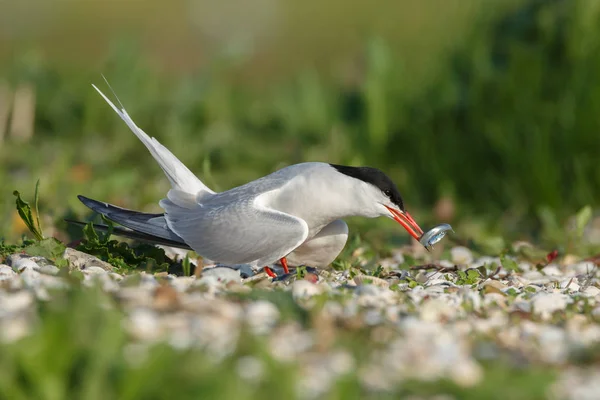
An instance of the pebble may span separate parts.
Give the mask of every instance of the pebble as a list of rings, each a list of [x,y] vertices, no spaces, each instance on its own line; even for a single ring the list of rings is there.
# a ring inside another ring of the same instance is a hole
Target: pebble
[[[309,298],[313,296],[318,295],[323,293],[322,287],[316,284],[310,282],[306,280],[296,280],[292,285],[292,294],[295,299],[304,299]]]
[[[37,263],[30,258],[24,257],[14,257],[10,256],[8,262],[12,267],[15,272],[22,272],[25,270],[39,271],[40,267]]]
[[[556,265],[550,264],[541,270],[544,275],[549,276],[555,276],[559,277],[563,275],[558,266]]]
[[[408,247],[392,251],[390,259],[380,260],[385,270],[381,278],[358,273],[357,269],[342,271],[318,271],[316,283],[291,275],[284,281],[272,281],[244,266],[205,266],[200,276],[181,276],[135,272],[123,275],[113,272],[113,267],[94,257],[69,248],[65,252],[71,272],[83,277],[83,290],[95,286],[106,293],[101,307],[117,307],[123,311],[122,325],[129,335],[125,358],[134,365],[145,359],[151,344],[162,342],[176,349],[200,348],[213,362],[220,362],[233,354],[241,343],[259,335],[273,360],[298,366],[294,382],[297,396],[308,399],[325,398],[338,379],[356,372],[361,390],[391,391],[407,380],[429,381],[443,379],[465,388],[480,384],[484,378],[477,351],[487,344],[486,360],[515,357],[514,361],[568,367],[574,348],[580,351],[600,345],[600,273],[594,264],[574,258],[572,263],[550,264],[539,271],[529,262],[517,260],[521,271],[511,272],[502,269],[492,278],[475,276],[475,284],[463,284],[458,272],[403,269],[405,261],[415,256]],[[0,342],[11,342],[25,337],[35,328],[39,301],[52,301],[56,291],[68,290],[71,285],[60,269],[44,258],[15,254],[0,265]],[[498,257],[476,256],[469,248],[458,246],[450,249],[449,259],[433,260],[442,267],[460,266],[461,272],[487,264],[488,275],[501,263]],[[584,377],[580,369],[564,369],[552,390],[564,394],[568,385],[578,382],[577,395],[563,398],[593,398],[600,375],[598,371]],[[255,354],[245,354],[231,363],[231,370],[250,387],[270,378],[264,359]],[[354,331],[363,332],[360,364],[344,347],[342,338]],[[355,254],[365,266],[369,262],[362,249]],[[424,252],[422,261],[429,262],[433,256]],[[302,321],[293,319],[299,312],[304,316]]]
[[[554,312],[559,311],[566,309],[567,305],[572,302],[571,298],[567,295],[559,293],[537,293],[532,300],[533,312],[540,314],[542,318],[549,319]]]
[[[238,375],[248,383],[253,384],[261,383],[260,382],[264,375],[264,366],[263,361],[255,357],[249,356],[245,356],[237,360],[236,366],[236,371]]]
[[[373,285],[381,287],[389,287],[390,283],[387,281],[383,279],[377,277],[366,275],[362,275],[362,274],[354,277],[354,282],[358,285]]]
[[[14,293],[6,293],[0,292],[0,318],[14,313],[18,313],[22,312],[26,309],[34,305],[34,298],[32,294],[28,291],[21,291]]]
[[[113,266],[108,263],[101,260],[96,257],[74,249],[72,248],[66,248],[63,256],[69,263],[69,268],[74,269],[85,270],[91,267],[97,267],[107,271],[113,270]]]
[[[279,310],[277,308],[273,303],[263,300],[259,300],[248,305],[246,309],[245,318],[246,322],[250,327],[253,333],[259,335],[263,335],[269,332],[277,323],[280,316]]]
[[[224,283],[233,282],[241,282],[241,277],[239,268],[238,270],[226,267],[214,267],[208,268],[203,269],[202,273],[202,277],[206,277],[210,276],[216,278],[216,280]]]
[[[53,275],[57,275],[60,271],[61,270],[57,267],[53,265],[44,265],[39,268],[39,272],[43,273],[41,274]]]
[[[139,340],[148,341],[155,341],[161,336],[160,323],[157,315],[153,312],[147,309],[135,309],[130,314],[126,326],[127,329],[132,336]]]
[[[0,264],[0,282],[5,281],[9,281],[13,279],[17,276],[17,274],[10,266],[2,264]]]
[[[473,263],[473,256],[471,251],[465,247],[459,246],[451,248],[451,259],[452,263],[460,265],[469,265]]]

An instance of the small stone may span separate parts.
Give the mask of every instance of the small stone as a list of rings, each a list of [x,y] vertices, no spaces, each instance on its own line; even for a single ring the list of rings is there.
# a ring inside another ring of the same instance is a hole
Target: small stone
[[[557,266],[553,264],[550,264],[542,269],[542,273],[547,276],[563,276],[563,274]]]
[[[538,328],[538,333],[537,337],[540,347],[544,349],[541,353],[542,359],[546,362],[556,364],[563,364],[568,354],[567,339],[565,330],[554,326],[545,326],[541,328]]]
[[[518,261],[518,266],[521,271],[526,272],[530,271],[532,270],[532,266],[531,263],[523,261],[519,262]]]
[[[485,293],[496,293],[504,295],[506,293],[504,293],[509,287],[501,282],[496,280],[487,280],[482,285]]]
[[[296,280],[292,285],[292,294],[295,299],[309,298],[316,295],[323,293],[323,289],[319,286],[306,280]]]
[[[550,318],[551,314],[557,311],[564,310],[568,304],[572,302],[571,298],[565,294],[557,293],[537,293],[532,299],[533,310],[536,314],[540,314],[544,319]]]
[[[560,284],[560,288],[562,289],[566,289],[569,291],[579,291],[580,287],[580,285],[578,284],[576,279],[570,278],[571,279],[566,279],[561,281]]]
[[[420,271],[415,275],[414,280],[420,283],[424,283],[428,281],[430,276],[430,275],[428,272],[424,271]]]
[[[156,314],[151,311],[143,309],[137,309],[131,313],[127,322],[127,327],[130,333],[136,338],[142,340],[156,340],[161,336],[160,324]]]
[[[140,273],[140,282],[139,286],[142,288],[148,288],[153,289],[159,286],[159,284],[154,275],[150,274],[149,274],[144,271]]]
[[[43,257],[39,256],[33,256],[23,253],[15,253],[8,256],[6,262],[10,267],[11,265],[16,272],[24,268],[18,266],[25,261],[25,266],[28,264],[35,268],[42,266],[49,265],[53,265],[51,261]],[[37,267],[34,267],[32,263],[31,265],[28,261],[35,263]]]
[[[495,304],[502,308],[506,308],[506,299],[504,293],[500,292],[489,292],[484,295],[483,302],[484,307],[488,307],[493,304]]]
[[[39,272],[40,272],[47,275],[57,275],[60,270],[59,268],[53,265],[46,265],[40,267]]]
[[[0,317],[10,314],[15,313],[22,313],[26,309],[32,306],[34,302],[34,298],[30,291],[20,291],[13,294],[4,294],[0,292],[0,303],[2,306],[0,309]]]
[[[13,279],[17,277],[17,273],[9,266],[8,265],[0,264],[0,282]]]
[[[563,257],[562,262],[562,264],[566,266],[568,266],[576,263],[582,258],[572,254],[567,254]]]
[[[230,281],[237,282],[241,282],[240,270],[238,270],[226,267],[214,267],[210,268],[204,268],[202,272],[202,277],[206,277],[210,276],[214,277],[217,281],[225,283],[232,282]]]
[[[529,314],[532,310],[532,304],[531,302],[523,301],[515,301],[511,306],[511,311],[512,311]]]
[[[600,289],[597,287],[593,286],[589,286],[582,292],[589,296],[591,296],[591,297],[600,295]]]
[[[428,322],[437,322],[443,319],[452,319],[457,313],[456,307],[444,300],[440,298],[436,298],[434,299],[430,299],[423,302],[420,307],[420,312],[422,320]]]
[[[382,290],[381,286],[371,285],[359,285],[354,292],[357,296],[370,296],[375,297],[379,296]]]
[[[4,321],[0,320],[0,341],[8,343],[16,341],[23,338],[29,334],[31,328],[31,324],[28,319],[22,316],[17,316],[19,317],[9,319],[11,321]]]
[[[26,286],[32,288],[38,286],[40,281],[40,276],[41,274],[35,270],[31,268],[25,268],[21,273],[20,275],[22,280]]]
[[[256,383],[261,380],[264,375],[264,365],[263,361],[255,357],[249,356],[245,356],[238,359],[236,367],[236,371],[239,376],[250,383]]]
[[[392,252],[392,256],[394,260],[397,264],[401,264],[405,262],[405,258],[403,252],[399,250],[395,250]]]
[[[381,287],[389,287],[389,282],[383,279],[377,277],[366,275],[357,275],[353,278],[357,285],[369,285],[369,284]]]
[[[52,275],[40,274],[39,278],[40,280],[40,285],[48,289],[68,289],[69,285],[62,279],[58,277]]]
[[[462,246],[458,246],[451,249],[451,259],[454,264],[463,265],[470,265],[473,261],[473,257],[472,252],[467,248]]]
[[[154,296],[153,305],[156,310],[161,311],[171,311],[177,309],[180,305],[178,292],[170,286],[166,285],[161,285],[156,288],[154,292]]]
[[[100,267],[96,266],[89,266],[83,271],[85,275],[103,275],[107,274],[107,271],[104,269]]]
[[[452,368],[451,371],[452,378],[455,383],[463,387],[470,387],[474,386],[482,380],[483,376],[483,369],[476,363],[474,361],[468,360],[459,363]]]
[[[525,272],[521,277],[530,281],[535,281],[541,279],[542,279],[546,276],[540,272],[536,270],[530,270],[532,271]]]
[[[226,288],[228,292],[235,293],[250,293],[252,292],[252,288],[247,285],[244,285],[240,283],[234,282],[230,282],[226,284]]]
[[[115,268],[108,263],[101,260],[96,257],[74,249],[72,248],[66,248],[62,258],[66,259],[69,263],[69,267],[71,270],[74,269],[84,270],[93,267],[98,267],[109,272]]]
[[[574,271],[576,275],[583,275],[594,274],[596,271],[596,267],[594,263],[592,262],[580,262],[578,263],[570,266],[570,269]]]
[[[197,280],[195,276],[178,276],[180,277],[175,277],[170,280],[170,285],[177,291],[182,293],[187,291],[196,281]]]
[[[117,274],[119,273],[111,272],[110,271],[109,275],[112,279],[119,282],[123,280],[124,279],[123,275]]]
[[[22,272],[27,269],[30,269],[34,271],[39,271],[40,267],[36,262],[29,258],[19,257],[9,261],[9,263],[12,267],[14,271],[18,272]],[[14,255],[8,258],[13,258]]]
[[[246,313],[245,317],[247,322],[254,334],[261,335],[268,333],[276,324],[280,315],[279,311],[273,303],[263,300],[259,300],[248,305],[246,309]]]
[[[202,288],[208,291],[213,293],[223,288],[223,283],[219,281],[217,277],[210,275],[204,276],[194,282],[193,287],[197,287]]]

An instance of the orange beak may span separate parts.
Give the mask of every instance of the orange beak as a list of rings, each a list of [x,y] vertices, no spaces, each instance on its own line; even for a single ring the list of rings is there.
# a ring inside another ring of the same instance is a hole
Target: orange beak
[[[406,231],[414,238],[418,241],[424,232],[410,215],[408,212],[399,211],[386,206],[387,209],[392,213],[393,219],[403,226]]]

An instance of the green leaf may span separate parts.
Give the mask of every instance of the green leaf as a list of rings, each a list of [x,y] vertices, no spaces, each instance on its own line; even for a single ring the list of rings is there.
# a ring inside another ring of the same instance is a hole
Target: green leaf
[[[190,259],[188,254],[186,254],[185,258],[182,263],[182,268],[184,276],[190,276],[191,274],[191,264]]]
[[[483,265],[477,268],[477,269],[480,273],[482,277],[487,277],[489,273],[488,270],[485,265]]]
[[[114,225],[112,221],[107,218],[103,215],[101,215],[101,217],[103,221],[107,226],[107,232],[102,235],[100,239],[100,242],[105,243],[107,243],[110,239],[114,230]]]
[[[35,223],[33,217],[30,205],[22,199],[20,193],[16,189],[13,193],[16,197],[16,207],[19,215],[29,230],[35,237],[38,240],[43,240],[44,238],[39,228]]]
[[[21,250],[23,246],[19,245],[9,245],[5,243],[4,239],[0,239],[0,261],[3,261],[3,258],[7,256],[15,253]]]
[[[480,272],[476,269],[469,269],[467,273],[467,277],[470,283],[474,283],[478,281],[481,277],[481,276]]]
[[[99,236],[98,235],[94,228],[94,227],[93,223],[89,222],[91,223],[86,224],[84,228],[83,229],[84,236],[87,241],[93,244],[100,244]]]
[[[68,261],[63,258],[63,256],[66,246],[58,240],[54,238],[47,238],[32,244],[28,246],[24,249],[25,253],[32,256],[39,256],[44,257],[54,262],[56,266],[60,268],[68,266]]]
[[[587,205],[580,210],[575,216],[576,222],[576,229],[577,237],[581,238],[583,236],[584,230],[586,226],[590,221],[592,217],[592,210],[591,206]]]
[[[384,266],[379,265],[372,273],[371,275],[375,277],[381,277],[383,273],[384,275],[385,269],[382,267]]]
[[[42,232],[41,226],[39,218],[39,209],[38,205],[39,201],[39,188],[40,180],[38,179],[36,183],[34,194],[34,204],[35,214],[37,225],[38,228],[40,233]]]
[[[481,275],[479,271],[476,269],[470,269],[467,271],[457,271],[458,278],[457,280],[457,284],[462,285],[472,285],[479,281],[481,279]]]
[[[157,247],[149,244],[140,244],[134,248],[130,247],[127,243],[109,239],[112,232],[112,223],[106,219],[109,226],[108,233],[100,235],[95,231],[93,223],[89,223],[83,228],[84,239],[77,248],[79,250],[97,257],[122,270],[129,270],[137,268],[145,270],[149,272],[156,271],[167,271],[173,263],[166,255],[163,249]]]
[[[503,253],[500,257],[501,263],[503,268],[508,271],[512,271],[516,272],[520,271],[520,269],[518,265],[515,261],[504,254]]]
[[[417,286],[419,286],[419,283],[418,282],[414,280],[410,280],[408,286],[412,289],[416,287]]]

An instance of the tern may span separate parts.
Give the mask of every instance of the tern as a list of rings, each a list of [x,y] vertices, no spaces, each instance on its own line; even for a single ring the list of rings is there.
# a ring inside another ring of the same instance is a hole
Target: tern
[[[114,234],[164,245],[192,250],[204,258],[226,265],[249,264],[254,271],[262,269],[271,277],[276,276],[268,266],[279,261],[285,273],[289,273],[288,264],[326,267],[340,254],[348,239],[348,227],[343,218],[354,216],[373,218],[384,216],[396,220],[416,241],[423,235],[423,231],[407,211],[397,187],[385,173],[376,168],[346,166],[321,162],[307,162],[288,166],[246,184],[218,193],[210,189],[165,147],[137,126],[118,99],[119,108],[96,87],[92,85],[146,147],[164,172],[172,186],[159,204],[165,213],[153,214],[130,210],[82,196],[77,196],[89,208],[126,228],[115,228]]]

